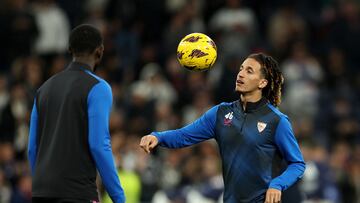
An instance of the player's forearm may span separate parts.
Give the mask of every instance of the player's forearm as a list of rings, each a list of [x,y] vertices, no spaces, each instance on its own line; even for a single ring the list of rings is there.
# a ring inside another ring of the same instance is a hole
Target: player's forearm
[[[111,153],[110,151],[110,155],[104,155],[107,156],[102,158],[98,158],[104,161],[97,161],[97,167],[103,183],[106,189],[106,190],[113,201],[115,203],[125,203],[125,197],[124,192],[120,184],[120,183],[114,164]]]
[[[124,192],[121,186],[117,173],[113,158],[110,144],[105,145],[107,146],[102,146],[98,144],[94,144],[93,146],[90,146],[91,153],[95,161],[95,163],[101,177],[103,183],[106,189],[112,200],[116,203],[124,203],[125,199]]]
[[[185,133],[180,129],[176,129],[178,130],[172,130],[161,132],[152,132],[151,134],[157,137],[159,142],[159,145],[163,147],[172,148],[179,148],[189,146],[196,143],[195,140],[191,139],[186,139],[191,136]]]
[[[203,131],[193,124],[192,124],[180,129],[172,130],[161,132],[152,132],[151,134],[155,135],[158,139],[160,147],[161,146],[169,148],[178,148],[190,146],[194,144],[196,144],[202,141],[212,138],[212,136]]]
[[[162,132],[152,132],[151,134],[157,137],[159,142],[160,146],[171,148],[179,148],[189,146],[214,137],[215,131],[215,126],[216,114],[218,107],[217,105],[209,110],[203,115],[192,123],[184,127],[179,129],[166,131]]]
[[[32,175],[34,173],[34,169],[36,160],[36,148],[32,147],[29,146],[28,151],[28,157],[31,170]]]
[[[303,161],[299,161],[299,162],[289,164],[286,170],[279,176],[272,180],[269,186],[269,188],[274,188],[282,191],[285,190],[296,182],[302,177],[305,170],[305,164]]]
[[[35,135],[34,135],[31,133],[30,132],[29,138],[28,149],[28,153],[27,151],[28,155],[29,162],[31,169],[31,173],[35,172],[34,171],[35,164],[36,160],[36,151],[37,151]]]
[[[119,180],[114,162],[113,156],[111,148],[110,138],[108,126],[108,115],[99,113],[94,116],[90,116],[88,120],[89,124],[89,145],[90,151],[95,162],[97,168],[101,177],[103,183],[108,193],[115,203],[121,203],[125,202],[124,193]]]

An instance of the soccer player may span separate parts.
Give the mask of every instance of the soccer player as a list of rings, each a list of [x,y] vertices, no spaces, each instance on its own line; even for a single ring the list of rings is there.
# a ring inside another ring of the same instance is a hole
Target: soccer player
[[[225,186],[223,199],[225,203],[273,203],[280,202],[282,192],[302,177],[305,169],[305,164],[297,142],[294,136],[288,117],[275,108],[280,104],[281,89],[283,78],[276,61],[271,57],[261,53],[249,55],[240,66],[235,85],[235,90],[240,93],[240,99],[230,103],[222,103],[213,107],[198,119],[192,123],[180,129],[152,133],[143,137],[140,142],[140,146],[148,153],[158,145],[169,148],[179,148],[189,146],[214,137],[219,147],[222,160],[223,175]],[[282,168],[282,161],[286,162]]]
[[[121,186],[115,167],[112,153],[108,126],[109,122],[109,115],[112,103],[112,95],[111,88],[108,83],[94,74],[94,70],[101,60],[104,51],[103,40],[99,30],[90,25],[83,24],[73,29],[69,38],[69,50],[72,55],[73,60],[65,70],[53,76],[42,85],[37,91],[31,115],[28,155],[31,167],[33,179],[32,199],[34,203],[43,202],[61,203],[65,202],[80,203],[99,202],[96,184],[96,169],[98,170],[104,185],[114,203],[125,203],[124,191]]]

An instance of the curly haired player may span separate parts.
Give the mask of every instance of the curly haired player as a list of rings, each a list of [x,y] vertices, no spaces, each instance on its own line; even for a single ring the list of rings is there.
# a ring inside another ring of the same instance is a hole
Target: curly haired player
[[[158,145],[169,148],[179,148],[189,146],[213,138],[217,141],[222,159],[223,176],[225,185],[223,198],[225,203],[275,203],[280,202],[282,192],[302,177],[305,169],[304,161],[287,116],[282,113],[276,108],[281,103],[281,88],[284,80],[277,63],[273,58],[262,53],[257,53],[247,57],[240,67],[235,84],[235,90],[240,93],[240,99],[230,103],[222,103],[213,107],[198,119],[192,123],[180,129],[152,133],[143,137],[140,142],[140,146],[148,153]]]

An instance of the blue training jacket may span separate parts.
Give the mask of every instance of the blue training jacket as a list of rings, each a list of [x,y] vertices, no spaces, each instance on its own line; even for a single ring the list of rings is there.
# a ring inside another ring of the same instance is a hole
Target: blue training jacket
[[[107,82],[94,74],[88,65],[76,62],[72,62],[65,70],[55,75],[45,82],[38,90],[31,115],[28,154],[32,172],[33,182],[32,193],[33,197],[64,198],[83,199],[98,201],[98,195],[96,185],[96,169],[98,170],[103,183],[114,203],[125,203],[125,196],[118,177],[111,149],[109,129],[109,119],[112,103],[112,95],[111,88]]]
[[[158,138],[160,146],[171,148],[179,148],[192,145],[208,139],[214,138],[218,144],[222,161],[223,176],[225,185],[223,198],[225,203],[254,202],[260,202],[264,200],[267,188],[274,188],[283,191],[293,184],[302,177],[305,169],[305,164],[297,142],[295,138],[289,121],[287,117],[265,99],[263,98],[255,103],[247,103],[245,112],[240,101],[236,101],[231,103],[222,103],[213,107],[198,119],[192,123],[180,129],[161,132],[151,132]]]

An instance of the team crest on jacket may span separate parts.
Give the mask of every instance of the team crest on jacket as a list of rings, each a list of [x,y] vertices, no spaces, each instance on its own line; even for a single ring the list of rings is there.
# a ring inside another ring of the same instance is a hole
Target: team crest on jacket
[[[224,124],[226,126],[230,126],[232,123],[233,116],[233,112],[229,112],[229,113],[225,115]]]
[[[260,134],[265,128],[266,128],[267,124],[263,122],[259,121],[258,120],[257,127],[257,128]]]

